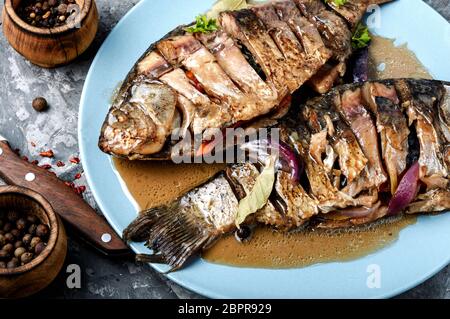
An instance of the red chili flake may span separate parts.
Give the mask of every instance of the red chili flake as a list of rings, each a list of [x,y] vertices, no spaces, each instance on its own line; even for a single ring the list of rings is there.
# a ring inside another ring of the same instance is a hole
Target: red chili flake
[[[74,177],[75,180],[77,180],[81,178],[81,174],[79,173],[77,173]]]
[[[74,157],[69,160],[71,163],[78,164],[80,163],[80,159],[78,157]]]
[[[42,168],[48,170],[52,168],[53,167],[49,164],[44,164],[40,166]]]
[[[77,187],[77,189],[78,189],[80,193],[84,193],[86,190],[86,186],[80,185],[82,186]]]
[[[65,163],[61,161],[59,161],[56,163],[57,167],[64,167],[65,165]]]
[[[38,165],[39,161],[38,163],[38,160],[33,160],[31,163],[31,164],[36,165]]]
[[[14,148],[14,152],[18,155],[20,155],[20,149],[16,148],[15,150]]]
[[[54,154],[52,150],[47,150],[49,151],[40,152],[40,156],[43,157],[53,158],[54,156]]]
[[[33,142],[30,143],[32,147],[36,147],[36,144]]]
[[[22,160],[27,161],[28,163],[29,160],[27,156],[22,156]]]

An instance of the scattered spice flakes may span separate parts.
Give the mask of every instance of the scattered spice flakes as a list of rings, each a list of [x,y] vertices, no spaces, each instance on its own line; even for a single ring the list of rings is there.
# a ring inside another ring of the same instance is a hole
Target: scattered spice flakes
[[[51,150],[47,150],[49,151],[44,151],[39,153],[40,156],[42,157],[53,158],[54,156],[54,152]]]
[[[75,186],[73,182],[71,182],[65,181],[65,183],[64,181],[65,185],[71,188],[74,188]]]
[[[36,147],[36,145],[33,141],[31,142],[30,143],[32,147]]]
[[[22,158],[21,156],[22,160],[26,161],[27,163],[29,160],[27,156],[22,156]]]
[[[57,167],[64,167],[65,165],[65,163],[61,161],[58,161],[56,164]]]
[[[36,165],[40,164],[39,163],[38,160],[33,160],[31,163],[31,164]]]
[[[18,155],[20,155],[20,149],[16,148],[15,150],[14,148],[14,152]]]
[[[74,164],[78,164],[80,163],[80,159],[77,157],[72,157],[69,161]]]
[[[53,167],[49,164],[44,164],[40,166],[42,168],[48,170],[52,168]]]
[[[81,174],[79,173],[77,173],[74,177],[75,180],[77,180],[81,178]]]
[[[79,194],[83,194],[86,190],[86,186],[82,185],[77,187],[77,192],[78,190]]]

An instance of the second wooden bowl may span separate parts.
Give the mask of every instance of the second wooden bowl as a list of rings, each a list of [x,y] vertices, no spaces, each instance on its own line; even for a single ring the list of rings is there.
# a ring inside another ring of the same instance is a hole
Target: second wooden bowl
[[[50,228],[50,234],[47,246],[42,253],[29,263],[19,267],[11,269],[0,269],[0,298],[19,298],[31,295],[41,290],[50,284],[55,278],[63,266],[67,250],[67,237],[62,222],[53,210],[50,204],[39,194],[26,188],[11,186],[0,186],[0,210],[15,210],[27,214],[35,215]]]
[[[48,68],[66,64],[73,60],[84,52],[93,41],[98,28],[98,13],[94,0],[76,0],[79,10],[75,19],[68,24],[52,28],[39,28],[28,24],[17,15],[16,10],[20,5],[23,0],[5,0],[2,16],[3,30],[5,36],[13,48],[27,59],[37,65]]]

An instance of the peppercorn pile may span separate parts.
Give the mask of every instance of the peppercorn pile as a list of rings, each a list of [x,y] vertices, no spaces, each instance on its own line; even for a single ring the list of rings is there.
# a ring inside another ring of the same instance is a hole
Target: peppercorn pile
[[[48,225],[42,224],[37,216],[21,214],[15,211],[7,211],[9,212],[0,211],[0,269],[12,269],[28,263],[38,256],[46,247],[50,231]]]
[[[20,18],[29,24],[37,27],[48,28],[60,26],[66,23],[71,14],[76,14],[79,12],[79,8],[75,0],[50,0],[46,1],[38,0],[23,0],[17,10],[17,12]]]

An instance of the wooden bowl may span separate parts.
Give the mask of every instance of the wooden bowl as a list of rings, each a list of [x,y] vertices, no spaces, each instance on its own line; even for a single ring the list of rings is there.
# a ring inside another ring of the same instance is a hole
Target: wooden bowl
[[[47,200],[39,194],[26,188],[11,186],[0,186],[0,210],[11,209],[36,216],[50,228],[50,236],[46,247],[40,255],[27,264],[13,269],[0,269],[0,298],[19,298],[31,295],[41,290],[50,284],[55,278],[60,271],[63,265],[67,251],[67,237],[62,223]]]
[[[98,14],[95,2],[94,0],[75,0],[79,6],[80,11],[74,20],[64,25],[52,28],[41,28],[30,25],[24,21],[17,15],[16,11],[22,0],[5,0],[2,17],[4,35],[15,50],[33,63],[40,66],[48,68],[54,67],[66,64],[73,60],[84,52],[92,42],[98,29]]]

